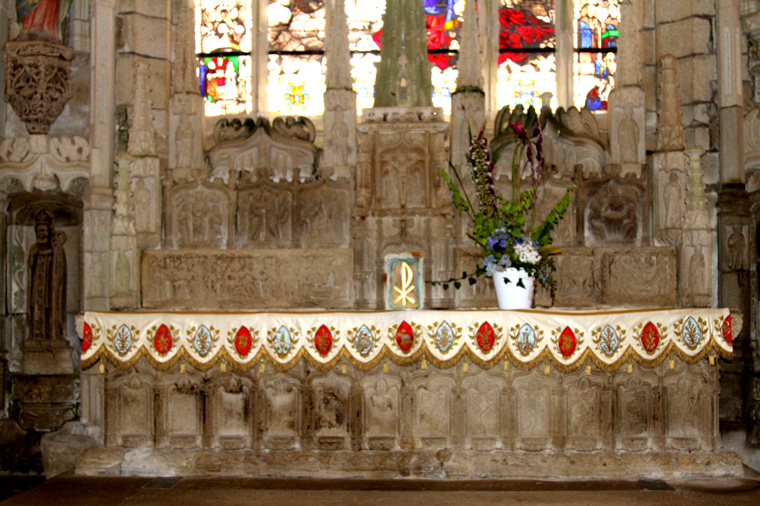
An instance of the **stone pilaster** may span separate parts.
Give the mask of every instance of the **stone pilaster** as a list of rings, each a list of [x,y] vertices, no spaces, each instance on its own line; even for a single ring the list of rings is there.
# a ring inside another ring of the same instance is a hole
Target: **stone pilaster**
[[[716,35],[718,63],[718,93],[720,144],[720,187],[717,204],[718,214],[718,273],[719,305],[729,307],[734,311],[740,311],[746,320],[752,314],[750,281],[751,263],[751,249],[755,244],[755,233],[751,219],[749,198],[746,188],[744,161],[744,125],[740,12],[742,3],[738,0],[716,0]],[[734,361],[730,364],[722,364],[722,395],[721,418],[746,421],[747,412],[751,397],[748,391],[751,381],[748,376],[754,368],[753,359],[754,342],[750,335],[751,325],[744,325],[740,334],[734,340]]]
[[[126,155],[120,155],[117,164],[117,181],[111,235],[110,283],[111,291],[111,306],[120,309],[133,309],[139,307],[138,287],[139,283],[139,263],[140,257],[137,245],[137,237],[135,223],[135,209],[131,187],[130,158]]]
[[[177,28],[172,43],[173,59],[172,66],[172,94],[170,99],[169,130],[169,165],[175,178],[192,178],[193,171],[204,167],[203,152],[203,100],[200,95],[195,70],[197,64],[194,52],[194,17],[193,2],[183,2],[176,15]]]
[[[110,250],[110,225],[112,210],[112,191],[111,187],[113,174],[115,96],[115,0],[92,0],[90,7],[90,147],[90,185],[83,199],[84,214],[83,223],[84,237],[83,254],[84,276],[83,297],[85,310],[109,310],[109,279],[108,270]]]
[[[704,172],[701,161],[704,150],[696,146],[685,150],[690,159],[690,165],[686,199],[686,208],[684,218],[683,239],[679,254],[679,287],[680,303],[682,307],[710,307],[712,303],[712,254],[713,248],[712,231],[710,225],[703,180]]]
[[[666,55],[659,59],[657,79],[658,101],[657,150],[653,155],[654,211],[655,240],[662,245],[681,245],[686,196],[688,160],[684,152],[685,140],[675,56]]]

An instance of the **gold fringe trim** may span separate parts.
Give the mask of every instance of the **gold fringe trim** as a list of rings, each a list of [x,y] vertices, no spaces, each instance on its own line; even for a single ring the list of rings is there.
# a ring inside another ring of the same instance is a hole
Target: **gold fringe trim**
[[[245,362],[240,362],[222,346],[211,358],[200,361],[182,345],[168,359],[159,359],[143,345],[127,360],[123,360],[103,343],[81,363],[81,369],[86,370],[98,363],[106,361],[121,370],[130,370],[143,356],[156,371],[164,372],[174,367],[178,361],[184,361],[198,371],[205,372],[220,364],[223,373],[229,365],[232,371],[245,372],[261,364],[269,364],[276,372],[286,372],[302,361],[320,372],[330,371],[342,362],[342,369],[349,363],[354,369],[364,372],[374,370],[382,361],[385,372],[388,360],[401,367],[407,367],[421,362],[426,370],[428,364],[440,369],[447,369],[457,366],[462,360],[466,364],[470,362],[481,369],[488,370],[503,362],[504,371],[509,369],[510,363],[521,371],[530,371],[543,362],[562,373],[571,373],[592,363],[603,372],[610,373],[616,372],[626,363],[633,360],[643,367],[651,369],[657,367],[666,360],[672,361],[676,357],[686,364],[693,365],[703,360],[710,355],[716,355],[728,361],[733,360],[733,353],[722,347],[712,336],[699,351],[693,354],[685,352],[672,341],[659,349],[654,357],[642,356],[634,347],[628,346],[613,363],[604,362],[591,348],[586,348],[584,352],[568,359],[557,358],[548,346],[532,359],[526,361],[515,355],[506,342],[490,357],[485,359],[474,353],[465,344],[450,358],[440,359],[433,354],[425,341],[407,355],[400,355],[387,344],[368,361],[357,360],[347,348],[342,348],[327,361],[316,360],[304,347],[300,349],[284,362],[273,357],[263,345],[254,356]]]

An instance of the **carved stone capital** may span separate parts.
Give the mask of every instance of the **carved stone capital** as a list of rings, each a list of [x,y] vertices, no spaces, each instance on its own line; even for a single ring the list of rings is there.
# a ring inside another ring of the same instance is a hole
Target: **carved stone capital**
[[[2,55],[5,66],[5,100],[9,102],[22,121],[26,123],[29,134],[47,134],[51,125],[59,116],[72,93],[70,84],[71,78],[70,64],[75,50],[70,47],[46,41],[8,41],[3,49]]]

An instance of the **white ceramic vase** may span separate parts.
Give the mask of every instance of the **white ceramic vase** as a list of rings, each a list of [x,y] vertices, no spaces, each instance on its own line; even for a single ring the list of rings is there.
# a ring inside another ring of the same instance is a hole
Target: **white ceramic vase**
[[[493,276],[497,299],[499,308],[504,310],[521,309],[527,309],[531,308],[534,294],[534,278],[528,274],[525,270],[516,268],[507,268],[506,270],[494,272]]]

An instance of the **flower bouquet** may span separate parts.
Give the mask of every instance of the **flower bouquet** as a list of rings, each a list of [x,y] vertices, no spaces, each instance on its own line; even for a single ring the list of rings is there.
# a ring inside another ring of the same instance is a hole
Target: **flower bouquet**
[[[470,146],[466,156],[477,199],[475,204],[467,195],[461,178],[455,167],[451,166],[452,176],[442,171],[452,196],[453,203],[459,214],[467,213],[472,221],[472,230],[466,234],[479,245],[484,261],[473,274],[464,273],[463,277],[438,283],[445,289],[451,281],[458,289],[463,279],[469,279],[470,284],[474,284],[478,275],[496,276],[510,269],[523,269],[529,278],[534,279],[553,292],[556,285],[552,275],[556,268],[551,257],[561,251],[552,245],[552,231],[568,208],[573,188],[569,188],[565,194],[546,216],[541,218],[536,215],[536,203],[545,172],[541,129],[537,126],[530,137],[520,122],[509,123],[517,139],[512,159],[511,182],[511,198],[507,199],[496,191],[493,174],[494,164],[482,129],[475,138],[470,131]],[[530,171],[530,187],[521,191],[522,174]],[[503,281],[524,286],[524,277]],[[524,156],[528,159],[524,171],[522,161]]]

